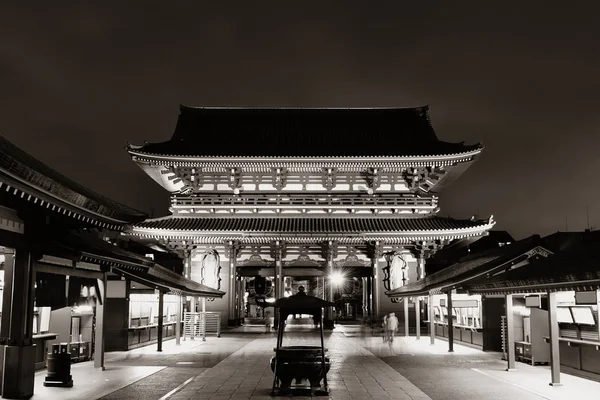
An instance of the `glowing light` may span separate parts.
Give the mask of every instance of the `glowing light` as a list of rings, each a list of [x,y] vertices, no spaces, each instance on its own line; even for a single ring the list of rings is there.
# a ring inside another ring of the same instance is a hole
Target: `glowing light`
[[[265,301],[268,303],[273,303],[277,300],[274,298],[267,298]]]
[[[331,283],[334,285],[338,286],[343,284],[344,282],[344,276],[342,273],[338,272],[333,272],[329,277]]]

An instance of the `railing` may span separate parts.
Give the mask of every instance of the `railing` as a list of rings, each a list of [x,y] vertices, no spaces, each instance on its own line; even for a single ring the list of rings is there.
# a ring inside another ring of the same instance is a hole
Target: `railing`
[[[183,332],[184,340],[189,337],[190,338],[202,337],[204,341],[207,334],[214,334],[220,338],[221,312],[184,312],[184,327]]]
[[[207,207],[216,208],[247,207],[290,208],[309,208],[313,207],[320,208],[369,208],[380,207],[403,208],[435,208],[438,200],[432,197],[428,198],[384,197],[365,198],[359,197],[342,197],[338,196],[332,197],[297,197],[293,196],[287,197],[224,197],[210,196],[206,197],[186,196],[178,196],[172,198],[172,205],[174,208]]]

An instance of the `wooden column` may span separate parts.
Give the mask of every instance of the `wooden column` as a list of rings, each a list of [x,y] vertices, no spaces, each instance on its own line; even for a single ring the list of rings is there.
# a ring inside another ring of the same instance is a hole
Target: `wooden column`
[[[283,284],[283,274],[282,257],[283,259],[282,243],[279,241],[275,241],[275,258],[274,281],[275,299],[282,298],[284,289]],[[279,311],[276,307],[274,310],[274,327],[278,327],[279,321]]]
[[[449,352],[453,352],[454,351],[453,346],[454,335],[453,328],[453,320],[452,309],[453,311],[452,302],[452,291],[448,291],[447,294],[447,299],[448,321],[448,336]]]
[[[13,252],[5,248],[3,304],[0,335],[5,342],[0,348],[3,355],[0,361],[0,366],[2,374],[1,384],[2,398],[28,398],[32,396],[34,388],[35,360],[36,353],[32,341],[33,305],[35,278],[34,261],[30,252],[24,249],[19,249]]]
[[[181,332],[182,310],[182,302],[184,297],[182,295],[178,295],[177,297],[178,301],[176,315],[175,336],[175,342],[178,347],[181,343]]]
[[[416,340],[420,340],[420,310],[421,302],[420,297],[416,297],[414,304],[415,310],[416,332]]]
[[[403,298],[404,306],[404,321],[405,337],[409,337],[409,302],[410,298],[409,297],[405,297]]]
[[[191,279],[191,264],[192,264],[191,260],[192,254],[191,250],[184,250],[183,260],[184,266],[183,270],[183,274],[186,279]],[[193,297],[191,300],[187,300],[187,296],[185,299],[186,309],[190,312],[194,312],[194,310],[192,305]]]
[[[201,300],[201,306],[202,316],[201,320],[202,326],[202,340],[206,342],[206,297],[202,297]]]
[[[433,345],[435,344],[435,325],[434,318],[435,320],[434,303],[434,297],[433,295],[429,295],[429,316],[430,344]]]
[[[157,330],[158,328],[157,337],[157,350],[158,352],[162,352],[163,332],[163,328],[164,300],[164,296],[163,292],[159,289],[159,294],[158,317],[158,325]]]
[[[373,270],[372,301],[372,314],[374,320],[379,320],[380,317],[384,317],[379,313],[381,312],[380,301],[380,283],[382,278],[378,260],[378,256],[377,251],[375,255],[372,259]]]
[[[368,316],[368,278],[363,276],[362,281],[362,306],[363,320],[366,320]]]
[[[421,298],[417,296],[415,303],[416,325],[416,339],[420,341],[421,331],[420,313],[421,309]],[[418,258],[417,277],[418,281],[424,279],[425,275],[425,260],[422,256]]]
[[[226,246],[227,252],[227,256],[229,260],[229,273],[228,310],[228,326],[237,326],[236,304],[238,292],[236,264],[236,247],[234,241],[229,241]]]
[[[506,295],[505,298],[506,327],[507,333],[506,337],[507,353],[507,371],[512,371],[516,370],[515,361],[515,348],[514,339],[515,335],[514,330],[514,324],[513,301],[513,295]]]
[[[96,320],[94,332],[94,368],[99,368],[105,371],[105,354],[104,350],[105,346],[105,334],[104,323],[106,307],[106,289],[107,283],[106,272],[103,279],[97,279],[99,291],[96,307]]]
[[[557,305],[556,292],[548,292],[548,306],[549,310],[548,312],[550,343],[550,355],[551,377],[550,386],[562,386],[560,379],[560,361],[559,338],[559,327],[557,317]]]

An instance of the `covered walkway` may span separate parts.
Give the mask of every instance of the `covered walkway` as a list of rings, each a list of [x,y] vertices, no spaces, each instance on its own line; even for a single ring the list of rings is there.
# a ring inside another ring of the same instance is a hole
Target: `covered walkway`
[[[565,374],[561,377],[565,386],[553,387],[548,385],[548,367],[520,364],[517,371],[506,372],[505,364],[496,353],[489,353],[456,344],[454,353],[447,353],[447,343],[438,340],[433,347],[426,338],[418,341],[413,337],[397,337],[393,346],[383,343],[381,336],[373,336],[370,330],[340,328],[329,333],[326,342],[333,364],[328,376],[332,399],[408,399],[459,400],[499,399],[513,400],[594,398],[594,394],[600,392],[600,383]],[[166,342],[163,353],[157,355],[154,345],[128,352],[111,353],[106,356],[107,371],[93,370],[93,375],[85,375],[86,363],[76,365],[73,370],[75,384],[73,388],[42,388],[43,373],[37,373],[35,399],[57,398],[68,399],[84,398],[91,399],[206,399],[269,399],[273,375],[269,367],[275,341],[275,333],[261,333],[239,328],[224,332],[221,338],[209,337],[207,341],[187,341],[178,346],[172,341]],[[287,333],[283,340],[293,344],[316,343],[317,333],[305,327],[296,332]]]

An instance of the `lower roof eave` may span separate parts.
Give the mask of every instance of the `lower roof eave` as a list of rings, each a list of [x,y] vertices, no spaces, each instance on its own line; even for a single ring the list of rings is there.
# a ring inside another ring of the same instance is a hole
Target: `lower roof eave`
[[[400,289],[391,290],[384,293],[390,298],[406,297],[421,296],[428,296],[430,293],[429,288],[425,288],[408,290],[398,290],[403,288],[398,288]]]
[[[520,286],[515,285],[503,287],[466,287],[469,294],[525,294],[534,293],[553,292],[579,290],[600,290],[600,279],[594,279],[592,280],[583,280],[568,282],[560,282],[541,284],[531,284]]]

